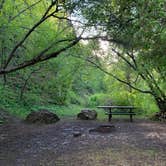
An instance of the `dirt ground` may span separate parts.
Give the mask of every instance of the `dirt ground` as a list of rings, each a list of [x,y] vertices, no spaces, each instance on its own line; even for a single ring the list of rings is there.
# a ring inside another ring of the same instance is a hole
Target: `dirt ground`
[[[115,120],[111,123],[115,126],[115,131],[109,134],[93,133],[89,133],[89,130],[102,124],[110,124],[105,121],[83,121],[72,119],[64,119],[55,124],[47,125],[36,125],[26,124],[25,122],[17,121],[8,124],[0,125],[0,166],[166,166],[166,124],[162,123],[142,120],[136,120],[131,123],[127,120]],[[78,131],[83,135],[77,137],[73,137],[73,132],[75,132]]]

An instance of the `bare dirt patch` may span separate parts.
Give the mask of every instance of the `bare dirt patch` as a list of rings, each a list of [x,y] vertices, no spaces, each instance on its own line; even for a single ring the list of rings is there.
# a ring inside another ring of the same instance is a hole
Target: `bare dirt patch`
[[[97,127],[100,125],[109,125],[109,123],[98,121],[65,120],[61,120],[55,124],[47,125],[32,125],[22,122],[0,125],[0,165],[7,166],[79,166],[106,166],[104,165],[117,166],[166,166],[166,124],[142,120],[136,120],[132,123],[125,121],[115,121],[112,123],[116,129],[113,133],[89,133],[89,130]],[[82,134],[77,137],[72,136],[76,131]]]

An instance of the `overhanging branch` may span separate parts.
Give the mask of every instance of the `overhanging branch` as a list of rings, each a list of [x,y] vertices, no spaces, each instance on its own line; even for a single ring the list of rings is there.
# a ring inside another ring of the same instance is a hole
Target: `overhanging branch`
[[[89,63],[93,64],[93,66],[104,72],[106,74],[112,77],[118,81],[128,86],[137,91],[141,92],[142,93],[151,94],[153,93],[149,90],[143,90],[138,88],[126,81],[121,79],[120,78],[116,76],[111,73],[110,73],[104,69],[99,65],[97,64],[93,61],[89,59],[86,59],[86,61],[91,62]],[[78,57],[76,58],[80,58],[82,57]]]
[[[7,60],[5,66],[4,64],[4,69],[7,67],[11,60],[15,55],[16,50],[21,46],[22,46],[22,45],[31,34],[34,30],[46,20],[50,17],[55,13],[55,11],[48,15],[49,12],[54,5],[54,3],[52,3],[48,8],[40,20],[27,32],[20,42],[17,43],[10,53]]]
[[[52,58],[58,57],[61,53],[72,47],[78,43],[80,41],[81,37],[77,38],[76,38],[71,41],[73,42],[71,42],[66,46],[62,48],[57,51],[53,52],[49,54],[45,54],[51,47],[52,49],[52,45],[44,50],[35,57],[30,60],[29,60],[17,65],[18,66],[12,67],[14,68],[2,69],[0,71],[0,75],[5,74],[6,74],[22,69],[27,67],[30,66],[37,64],[44,61],[48,60]],[[72,39],[68,40],[70,39],[66,40],[68,39],[64,40],[66,39],[60,41],[58,42],[69,41]]]

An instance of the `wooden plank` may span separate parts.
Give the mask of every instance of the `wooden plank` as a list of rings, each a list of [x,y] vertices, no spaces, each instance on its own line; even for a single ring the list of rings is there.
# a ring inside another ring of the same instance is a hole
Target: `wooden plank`
[[[130,113],[125,112],[121,113],[115,112],[111,112],[113,113],[104,113],[107,115],[111,114],[112,115],[137,115],[133,112],[128,112]]]
[[[97,108],[114,108],[127,109],[135,109],[137,107],[131,106],[97,106]]]

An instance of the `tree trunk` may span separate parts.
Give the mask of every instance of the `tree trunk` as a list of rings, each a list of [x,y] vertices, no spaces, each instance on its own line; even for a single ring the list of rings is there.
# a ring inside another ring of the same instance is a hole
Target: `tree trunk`
[[[158,98],[156,99],[155,99],[158,107],[159,107],[161,113],[165,113],[166,111],[166,100],[164,99]]]
[[[165,98],[163,99],[159,98],[155,98],[156,102],[157,105],[160,111],[159,112],[155,114],[155,119],[163,121],[164,120],[166,120],[166,99]]]

